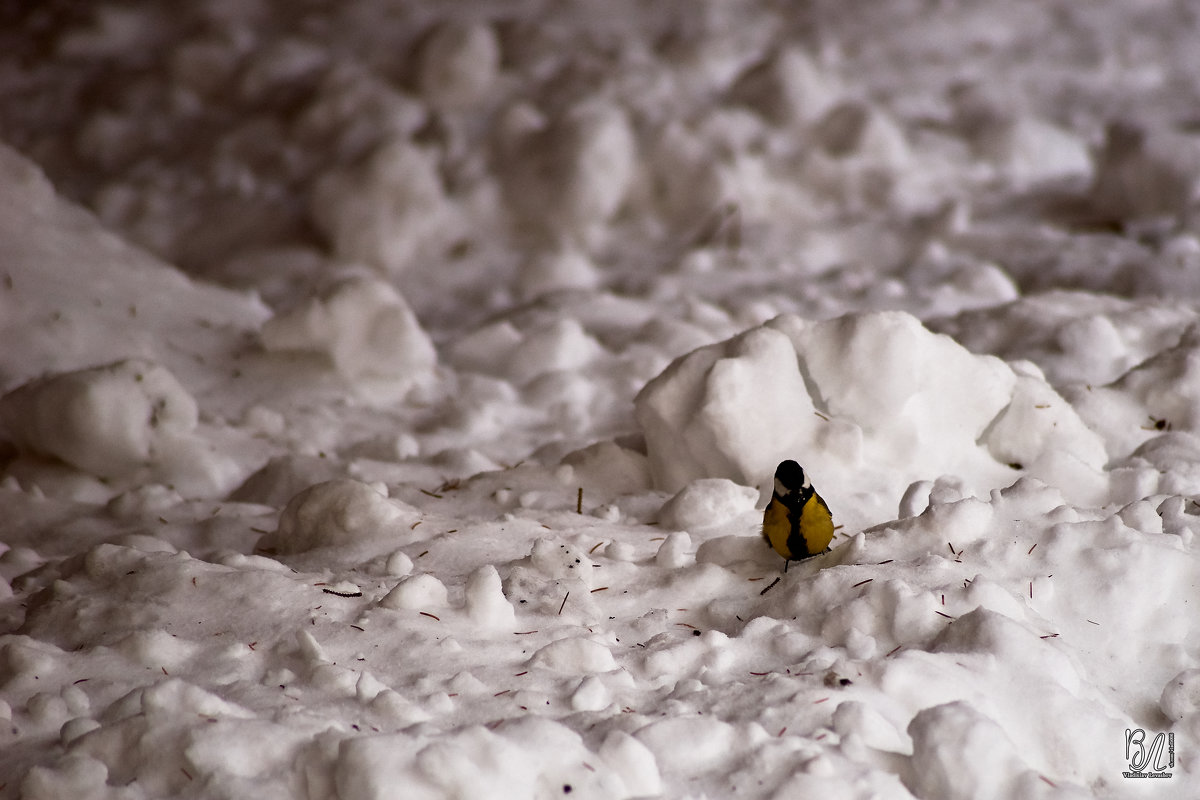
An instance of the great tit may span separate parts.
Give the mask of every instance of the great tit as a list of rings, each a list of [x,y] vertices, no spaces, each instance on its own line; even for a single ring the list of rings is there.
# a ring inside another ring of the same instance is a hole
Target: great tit
[[[792,460],[785,460],[779,464],[775,473],[773,495],[764,512],[762,535],[769,545],[785,559],[785,573],[791,560],[801,560],[827,551],[834,534],[831,512],[823,499],[816,493],[800,465]]]

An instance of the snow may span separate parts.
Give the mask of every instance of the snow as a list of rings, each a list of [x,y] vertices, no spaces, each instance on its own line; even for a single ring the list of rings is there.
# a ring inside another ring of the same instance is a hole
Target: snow
[[[0,81],[0,800],[7,798],[780,798],[1188,798],[1200,767],[1200,559],[1200,252],[1195,19],[1186,3],[984,5],[887,0],[871,7],[766,3],[348,3],[325,7],[214,1],[172,10],[117,4],[8,13]],[[788,565],[758,535],[776,464],[800,461],[839,525],[831,552]],[[1139,762],[1171,777],[1126,778]]]
[[[436,354],[432,344],[402,297],[388,284],[376,279],[359,277],[339,282],[316,298],[311,298],[302,305],[267,320],[261,331],[263,346],[269,351],[281,352],[294,351],[320,353],[327,356],[338,371],[351,378],[374,374],[390,377],[405,378],[414,383],[426,380],[436,363]]]
[[[258,541],[258,549],[268,552],[282,554],[296,554],[319,548],[345,546],[367,539],[383,536],[393,539],[402,538],[398,534],[404,527],[402,523],[414,521],[417,516],[415,509],[388,499],[370,486],[357,481],[344,479],[318,483],[302,491],[290,500],[280,515],[277,529]]]

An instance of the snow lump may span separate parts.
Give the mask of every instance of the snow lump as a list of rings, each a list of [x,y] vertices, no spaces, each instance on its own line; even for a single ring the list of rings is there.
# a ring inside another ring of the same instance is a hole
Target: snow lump
[[[199,417],[196,400],[165,367],[145,359],[130,359],[83,369],[50,374],[24,384],[0,398],[0,423],[7,438],[26,459],[12,467],[37,483],[49,466],[43,461],[59,462],[108,483],[113,490],[143,479],[174,486],[188,495],[209,496],[226,491],[241,477],[241,470],[196,433]]]
[[[274,317],[263,326],[262,341],[267,350],[275,352],[298,351],[318,353],[328,356],[337,370],[349,378],[372,376],[416,381],[426,378],[436,364],[436,354],[431,342],[402,296],[389,284],[376,278],[356,276],[341,281],[295,308]]]
[[[262,537],[258,545],[259,550],[281,554],[296,554],[322,547],[346,545],[365,540],[384,537],[399,530],[408,530],[407,525],[416,518],[416,510],[389,499],[367,484],[347,479],[340,479],[317,484],[306,489],[294,497],[281,512],[277,530]]]
[[[0,415],[10,439],[24,452],[53,457],[100,477],[123,476],[160,460],[164,443],[194,430],[199,413],[195,401],[166,368],[141,360],[130,360],[88,369],[46,376],[16,389],[0,400]]]

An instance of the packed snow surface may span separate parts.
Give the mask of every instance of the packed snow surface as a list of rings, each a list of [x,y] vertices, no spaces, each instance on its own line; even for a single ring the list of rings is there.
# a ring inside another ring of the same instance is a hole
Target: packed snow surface
[[[1200,20],[1191,2],[766,2],[234,2],[9,4],[0,25],[0,799],[301,798],[332,800],[468,798],[1195,798],[1200,777],[1200,105]],[[788,566],[758,535],[776,464],[800,461],[839,525],[831,552]]]

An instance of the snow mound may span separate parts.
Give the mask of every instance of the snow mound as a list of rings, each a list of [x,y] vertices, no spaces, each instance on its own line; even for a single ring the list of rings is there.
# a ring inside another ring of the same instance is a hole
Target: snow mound
[[[317,484],[296,495],[281,512],[277,530],[262,537],[257,545],[259,550],[281,554],[296,554],[322,547],[346,545],[361,541],[396,535],[418,518],[416,510],[395,500],[390,500],[370,486],[350,479],[340,479]]]
[[[562,460],[563,470],[559,477],[568,484],[577,481],[583,485],[604,486],[617,494],[647,491],[651,486],[650,472],[647,459],[644,455],[610,441],[596,443],[585,448],[567,454]]]
[[[304,351],[327,355],[338,371],[350,378],[369,376],[417,381],[427,378],[436,364],[436,355],[432,343],[404,299],[390,284],[374,278],[354,277],[338,283],[317,297],[311,298],[296,308],[276,316],[264,323],[261,336],[264,345],[268,351]]]
[[[381,145],[360,164],[333,169],[317,180],[313,187],[310,205],[314,221],[330,240],[334,254],[341,260],[368,264],[391,273],[402,271],[421,255],[447,240],[456,227],[453,208],[446,196],[434,154],[404,139],[399,138]]]
[[[617,666],[609,649],[598,642],[580,637],[558,639],[535,652],[530,665],[567,673],[598,673],[611,671]]]
[[[195,430],[199,415],[195,400],[165,368],[143,360],[129,360],[93,368],[52,375],[28,383],[0,398],[0,417],[11,440],[24,452],[56,458],[82,470],[101,477],[120,477],[160,462],[170,442]]]
[[[1189,669],[1178,674],[1164,687],[1160,700],[1160,709],[1169,719],[1177,721],[1195,720],[1200,712],[1200,669]]]
[[[916,318],[902,312],[875,312],[816,322],[787,314],[726,341],[701,348],[681,358],[645,386],[636,399],[636,415],[644,433],[654,481],[661,488],[675,492],[693,479],[722,476],[741,484],[763,486],[783,458],[795,458],[812,472],[815,486],[836,506],[862,506],[858,499],[870,486],[873,503],[883,494],[897,500],[906,487],[919,480],[952,475],[970,489],[984,491],[1011,483],[1014,470],[1026,470],[1045,481],[1060,478],[1091,502],[1104,487],[1098,473],[1106,459],[1102,443],[1032,365],[1020,365],[1020,373],[995,357],[974,355],[946,336],[929,332]],[[861,511],[876,522],[888,518],[896,504]]]
[[[458,368],[509,378],[519,386],[550,372],[580,370],[605,354],[603,346],[575,319],[561,319],[519,330],[507,320],[491,323],[458,340],[449,350],[450,361]]]
[[[418,610],[430,608],[442,608],[447,605],[448,593],[444,584],[433,575],[423,573],[406,578],[388,593],[380,602],[381,607],[396,610]]]
[[[396,787],[403,787],[403,797],[413,800],[439,800],[452,797],[527,798],[542,797],[623,798],[655,794],[661,785],[652,755],[633,738],[614,733],[607,736],[597,754],[589,750],[577,733],[554,721],[530,715],[489,728],[473,726],[439,736],[400,734],[355,737],[341,742],[334,774],[337,796],[346,800],[379,800],[396,796]]]
[[[517,223],[551,238],[587,242],[615,213],[628,193],[634,174],[636,143],[628,117],[619,106],[595,98],[572,105],[548,120],[533,107],[522,105],[510,109],[506,117],[498,156],[501,185]]]
[[[434,107],[441,110],[452,111],[468,108],[484,99],[488,89],[496,79],[500,58],[500,47],[495,33],[490,26],[482,23],[468,24],[448,22],[438,25],[426,38],[421,48],[418,82],[423,97]]]
[[[841,88],[835,79],[816,66],[807,52],[799,46],[784,46],[769,54],[766,58],[747,69],[731,86],[728,97],[731,102],[748,107],[770,122],[784,126],[812,120],[829,108],[838,98]]]
[[[510,629],[515,621],[515,610],[503,594],[500,576],[495,567],[489,564],[478,568],[467,579],[464,593],[467,614],[473,622],[483,628],[497,630]]]
[[[1104,432],[1108,454],[1114,458],[1124,457],[1163,431],[1200,432],[1200,325],[1191,324],[1184,332],[1177,344],[1166,348],[1129,370],[1116,380],[1103,387],[1075,387],[1067,394],[1091,429]]]
[[[196,401],[167,368],[144,359],[131,359],[100,366],[45,376],[23,385],[0,398],[0,423],[8,439],[27,457],[52,459],[111,483],[114,490],[132,481],[147,480],[172,485],[184,494],[208,496],[225,492],[241,477],[241,469],[212,448],[211,444],[197,434],[198,410]],[[40,475],[51,474],[42,465],[27,463],[13,467],[37,482]]]
[[[909,725],[908,732],[913,741],[912,767],[909,787],[918,797],[935,797],[941,800],[966,800],[1014,798],[1038,796],[1037,788],[1038,776],[1027,767],[1020,757],[1014,744],[996,723],[967,703],[953,702],[920,711]]]
[[[659,522],[665,530],[686,531],[701,530],[725,524],[745,513],[754,510],[754,505],[758,499],[758,492],[724,478],[709,478],[692,481],[665,503],[660,512]]]
[[[805,424],[804,416],[811,416],[814,409],[796,360],[796,352],[786,336],[770,328],[758,327],[725,342],[700,348],[672,363],[661,375],[649,382],[635,398],[635,415],[645,436],[652,475],[658,488],[677,493],[692,479],[721,476],[744,485],[754,485],[777,464],[789,449],[788,432],[775,429],[780,420],[789,421],[787,427]]]

